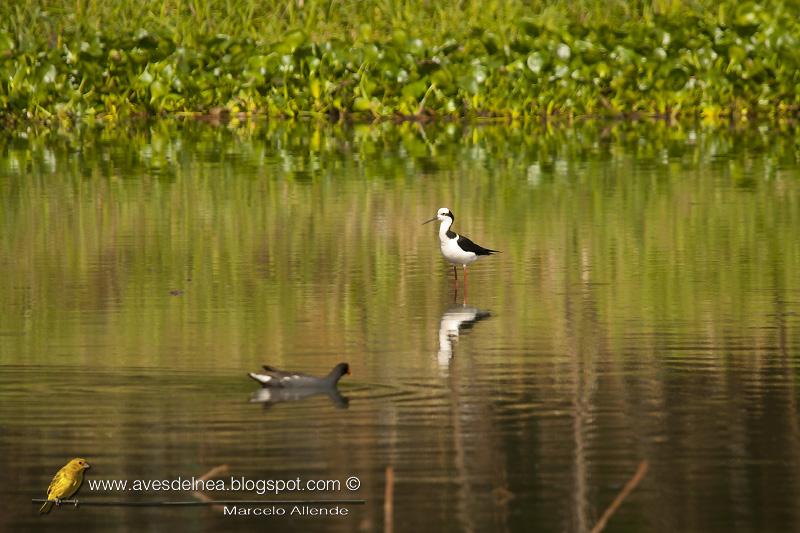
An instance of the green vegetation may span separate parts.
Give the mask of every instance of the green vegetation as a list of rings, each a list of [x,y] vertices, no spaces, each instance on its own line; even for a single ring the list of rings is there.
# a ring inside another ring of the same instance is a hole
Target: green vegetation
[[[491,1],[380,1],[352,2],[224,0],[147,2],[78,0],[74,3],[40,0],[22,6],[7,2],[0,7],[0,121],[14,127],[30,121],[65,124],[98,120],[108,124],[134,115],[256,113],[277,117],[324,116],[361,120],[500,117],[513,120],[548,116],[619,115],[701,116],[711,121],[727,118],[794,116],[800,108],[800,59],[796,53],[800,34],[800,10],[795,0],[771,3],[682,1],[625,2]]]

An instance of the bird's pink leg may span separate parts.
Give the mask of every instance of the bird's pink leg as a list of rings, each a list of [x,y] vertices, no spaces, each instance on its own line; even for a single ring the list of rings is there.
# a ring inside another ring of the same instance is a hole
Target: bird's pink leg
[[[464,265],[464,282],[463,280],[464,286],[464,302],[466,305],[467,293],[467,267],[468,266]]]

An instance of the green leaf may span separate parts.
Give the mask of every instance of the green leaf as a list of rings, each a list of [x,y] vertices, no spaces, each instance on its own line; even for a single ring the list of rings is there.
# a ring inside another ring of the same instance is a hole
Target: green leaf
[[[15,48],[15,43],[11,35],[6,31],[0,29],[0,54],[1,54],[13,51]]]
[[[51,84],[55,83],[57,72],[56,67],[51,64],[46,67],[42,76],[42,82],[45,84]]]
[[[546,60],[544,56],[539,52],[532,52],[528,57],[526,61],[526,65],[535,75],[540,75],[546,64]]]
[[[402,90],[402,95],[405,97],[409,97],[417,100],[423,96],[428,87],[428,85],[424,80],[420,80],[415,82],[405,85]]]
[[[373,103],[370,99],[362,97],[358,97],[354,99],[353,106],[353,110],[361,112],[368,111],[372,110]]]

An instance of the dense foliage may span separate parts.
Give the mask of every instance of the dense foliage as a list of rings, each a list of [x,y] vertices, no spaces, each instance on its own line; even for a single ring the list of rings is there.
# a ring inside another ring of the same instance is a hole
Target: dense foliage
[[[314,115],[371,120],[385,118],[448,118],[503,117],[508,119],[558,116],[643,114],[674,117],[703,115],[706,119],[796,115],[800,101],[800,57],[797,53],[800,36],[800,13],[793,3],[758,4],[724,1],[715,9],[679,9],[635,17],[601,18],[526,16],[504,20],[493,26],[445,25],[441,31],[405,18],[389,32],[362,25],[357,31],[313,33],[300,22],[277,37],[257,38],[249,26],[237,34],[219,34],[158,26],[51,25],[40,33],[22,27],[23,15],[5,17],[0,24],[0,118],[9,126],[32,120],[68,124],[80,120],[111,122],[134,115],[197,113],[257,113],[285,117]],[[295,11],[304,3],[290,3]],[[455,19],[460,4],[453,5]]]

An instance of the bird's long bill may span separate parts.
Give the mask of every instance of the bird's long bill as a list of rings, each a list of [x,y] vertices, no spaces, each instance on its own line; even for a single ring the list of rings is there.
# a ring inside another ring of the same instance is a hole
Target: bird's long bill
[[[438,218],[438,216],[436,216],[431,219],[424,222],[422,225],[428,224],[428,223],[436,221]]]

